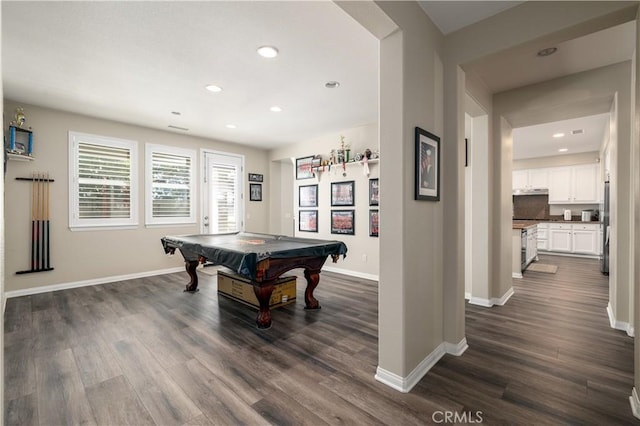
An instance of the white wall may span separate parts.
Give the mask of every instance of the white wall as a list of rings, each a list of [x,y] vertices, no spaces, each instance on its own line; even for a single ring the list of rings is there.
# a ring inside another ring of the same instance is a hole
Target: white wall
[[[369,178],[379,178],[380,163],[375,161],[369,164],[370,176],[364,175],[364,167],[359,163],[350,163],[343,167],[339,165],[318,173],[314,178],[297,180],[293,178],[295,171],[292,166],[287,169],[289,179],[282,178],[280,182],[273,181],[274,185],[281,185],[272,189],[272,193],[292,194],[288,200],[295,224],[295,236],[305,238],[336,240],[344,241],[348,248],[348,255],[336,263],[326,262],[325,269],[351,274],[370,279],[378,280],[380,259],[379,254],[379,238],[369,236],[368,218],[370,209],[379,209],[379,207],[370,207],[368,202]],[[352,156],[367,149],[378,150],[378,124],[372,124],[325,135],[314,139],[272,150],[269,154],[272,163],[291,163],[288,159],[305,157],[318,154],[328,160],[331,149],[340,149],[342,135],[345,139],[345,144],[350,144]],[[332,207],[330,200],[331,182],[355,181],[355,206]],[[355,210],[355,235],[332,234],[330,226],[331,210],[351,210]],[[309,185],[318,184],[318,208],[300,208],[298,200],[299,186]],[[298,231],[298,210],[318,210],[318,233]],[[383,157],[379,162],[385,162]]]
[[[146,142],[197,149],[203,148],[245,155],[245,183],[247,187],[247,172],[264,174],[265,183],[269,183],[269,171],[266,151],[163,131],[156,130],[29,105],[5,101],[5,111],[14,111],[18,105],[24,107],[28,125],[34,129],[34,162],[8,161],[5,189],[6,203],[6,221],[10,224],[5,233],[5,240],[11,242],[6,253],[6,291],[32,290],[37,287],[103,279],[114,276],[144,273],[183,266],[181,255],[166,257],[159,240],[163,235],[200,234],[199,223],[193,225],[147,228],[144,224],[144,146]],[[75,131],[138,141],[140,181],[138,196],[140,202],[138,228],[131,230],[69,231],[69,208],[68,131]],[[21,275],[14,274],[19,270],[29,269],[30,215],[29,183],[16,181],[15,177],[30,177],[33,171],[48,172],[55,181],[51,186],[51,260],[54,271]],[[268,188],[263,188],[263,202],[251,202],[245,197],[246,231],[264,232],[268,230],[269,217],[268,202],[270,194]],[[200,202],[195,208],[199,220]],[[195,194],[201,193],[199,183]]]

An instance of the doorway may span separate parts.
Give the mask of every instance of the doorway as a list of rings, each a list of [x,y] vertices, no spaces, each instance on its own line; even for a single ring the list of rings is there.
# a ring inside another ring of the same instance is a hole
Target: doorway
[[[239,232],[244,230],[243,187],[242,175],[244,166],[244,156],[203,150],[201,159],[204,169],[204,175],[202,191],[202,226],[201,233],[206,234],[215,234]]]

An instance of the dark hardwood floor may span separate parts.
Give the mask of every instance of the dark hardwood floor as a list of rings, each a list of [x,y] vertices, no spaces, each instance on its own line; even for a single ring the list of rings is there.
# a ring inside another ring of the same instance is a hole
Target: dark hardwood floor
[[[515,294],[505,306],[489,308],[467,305],[467,336],[469,348],[461,358],[447,355],[406,395],[373,380],[377,363],[377,285],[373,282],[323,272],[316,294],[324,309],[310,312],[303,310],[304,278],[298,278],[298,302],[273,311],[273,328],[262,332],[254,327],[255,311],[216,294],[214,277],[200,273],[200,292],[194,295],[181,292],[187,280],[186,272],[10,299],[5,311],[5,424],[46,425],[98,424],[103,425],[219,425],[304,424],[403,425],[444,424],[445,412],[458,412],[457,419],[486,424],[635,424],[628,401],[633,385],[633,339],[609,327],[606,311],[608,282],[599,274],[597,261],[549,256],[542,261],[559,265],[557,275],[526,271],[522,280],[514,280]]]

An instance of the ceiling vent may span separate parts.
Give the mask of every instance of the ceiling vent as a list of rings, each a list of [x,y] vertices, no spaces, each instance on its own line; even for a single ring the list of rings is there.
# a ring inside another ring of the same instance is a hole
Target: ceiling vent
[[[572,135],[583,134],[584,132],[584,130],[582,129],[578,129],[576,130],[572,130],[571,133]]]
[[[173,125],[169,125],[168,127],[174,129],[183,131],[187,131],[190,129],[186,128],[185,128]]]

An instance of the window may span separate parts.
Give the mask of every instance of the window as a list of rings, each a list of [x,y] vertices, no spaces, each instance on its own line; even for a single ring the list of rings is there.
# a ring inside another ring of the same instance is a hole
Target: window
[[[100,227],[129,227],[138,225],[137,186],[137,142],[74,132],[69,132],[70,168],[70,210],[69,225],[72,230]]]
[[[162,145],[146,144],[146,225],[161,225],[195,223],[194,173],[195,167],[195,151]]]

